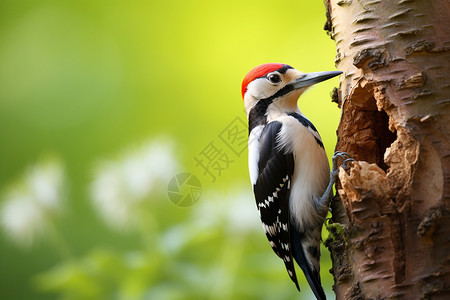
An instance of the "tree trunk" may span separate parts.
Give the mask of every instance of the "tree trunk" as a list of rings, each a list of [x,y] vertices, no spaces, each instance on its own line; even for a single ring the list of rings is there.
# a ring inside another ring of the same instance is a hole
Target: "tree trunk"
[[[337,99],[343,114],[337,131],[338,139],[336,150],[348,152],[357,160],[346,173],[342,168],[339,174],[338,196],[332,203],[331,237],[326,243],[332,254],[336,299],[450,299],[450,77],[450,0],[426,0],[326,0],[328,20],[326,27],[337,46],[336,67],[343,72]]]

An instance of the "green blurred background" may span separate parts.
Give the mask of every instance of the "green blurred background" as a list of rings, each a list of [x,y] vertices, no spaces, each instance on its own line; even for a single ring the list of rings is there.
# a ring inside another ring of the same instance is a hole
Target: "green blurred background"
[[[236,120],[246,120],[239,86],[247,71],[259,64],[269,62],[287,63],[305,72],[334,70],[335,45],[322,29],[325,21],[325,8],[321,1],[0,1],[0,8],[0,219],[0,299],[311,299],[312,294],[300,270],[302,293],[298,293],[287,275],[282,263],[271,250],[261,229],[248,178],[246,151],[236,155],[220,138],[220,134]],[[308,90],[299,103],[300,108],[318,128],[330,157],[334,147],[339,111],[328,95],[339,79],[332,79]],[[193,174],[201,181],[202,191],[199,201],[189,207],[178,207],[168,200],[167,187],[170,179],[181,171]],[[215,145],[229,160],[214,180],[195,162],[210,145]],[[322,247],[322,281],[328,295],[332,298],[329,253]]]

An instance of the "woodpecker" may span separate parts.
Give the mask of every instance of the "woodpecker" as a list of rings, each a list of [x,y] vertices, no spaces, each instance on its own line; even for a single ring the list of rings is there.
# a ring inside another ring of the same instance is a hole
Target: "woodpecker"
[[[257,207],[265,233],[273,250],[284,262],[287,272],[300,292],[293,260],[299,265],[317,299],[326,299],[321,283],[319,262],[320,256],[321,228],[327,214],[330,199],[332,195],[331,190],[337,171],[333,170],[330,178],[330,169],[322,140],[315,126],[302,114],[297,105],[298,98],[310,85],[341,75],[339,71],[303,73],[286,64],[268,63],[253,68],[245,77],[242,84],[242,94],[248,119],[249,133],[248,145],[249,153],[249,172]]]

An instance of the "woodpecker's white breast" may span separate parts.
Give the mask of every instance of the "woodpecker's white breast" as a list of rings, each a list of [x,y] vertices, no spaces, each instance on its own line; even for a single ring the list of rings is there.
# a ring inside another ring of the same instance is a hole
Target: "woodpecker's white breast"
[[[248,142],[249,156],[248,162],[249,164],[249,169],[250,179],[253,187],[255,185],[258,177],[258,164],[260,153],[260,145],[259,140],[264,127],[263,125],[259,125],[252,130],[249,136]]]
[[[283,115],[269,121],[277,121],[283,123],[278,137],[280,146],[288,151],[293,153],[295,165],[293,174],[289,201],[292,221],[299,226],[300,231],[304,229],[306,225],[313,225],[322,226],[316,222],[323,222],[323,207],[317,207],[318,201],[323,194],[327,187],[329,179],[329,165],[325,150],[316,140],[317,136],[320,139],[317,132],[313,129],[305,126],[292,116],[287,115]],[[300,111],[296,111],[303,116]]]

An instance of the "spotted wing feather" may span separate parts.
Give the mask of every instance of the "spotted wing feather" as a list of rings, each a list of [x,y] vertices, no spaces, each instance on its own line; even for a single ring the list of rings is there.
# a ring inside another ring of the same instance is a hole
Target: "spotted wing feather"
[[[283,260],[288,273],[291,279],[300,291],[295,271],[291,249],[290,234],[289,196],[291,180],[294,168],[294,159],[292,153],[285,153],[284,149],[280,148],[277,141],[277,136],[281,128],[282,124],[278,122],[271,122],[264,127],[259,140],[261,150],[258,163],[258,176],[254,188],[254,192],[257,205],[266,235],[275,253]]]

